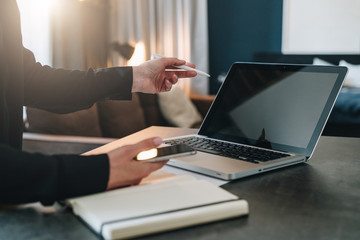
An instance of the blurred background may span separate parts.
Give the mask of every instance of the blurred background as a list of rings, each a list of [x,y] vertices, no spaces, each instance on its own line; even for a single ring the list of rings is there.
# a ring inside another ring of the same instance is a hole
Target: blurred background
[[[20,10],[22,23],[23,45],[35,53],[36,58],[40,63],[58,68],[77,69],[99,68],[115,66],[137,65],[149,59],[153,53],[177,57],[195,63],[198,69],[211,73],[211,78],[199,76],[193,79],[182,79],[171,92],[159,94],[133,94],[132,101],[100,101],[88,109],[68,114],[56,114],[37,109],[27,108],[24,112],[25,135],[24,150],[51,154],[58,153],[81,153],[117,138],[123,137],[150,126],[199,127],[231,65],[237,61],[255,61],[301,63],[313,64],[320,58],[320,64],[340,64],[344,61],[349,70],[346,87],[341,92],[323,133],[324,135],[360,137],[360,0],[181,0],[17,0]],[[70,136],[79,136],[112,138],[95,143],[85,144],[83,139],[79,144]],[[46,134],[60,134],[63,144],[59,144],[59,140]],[[33,136],[33,133],[45,134],[45,137]]]
[[[37,61],[50,66],[77,69],[97,68],[122,65],[136,65],[150,58],[151,54],[155,53],[182,58],[195,63],[199,69],[210,73],[211,78],[199,76],[192,80],[181,81],[180,86],[187,95],[200,95],[215,94],[232,63],[236,61],[251,61],[254,53],[264,51],[271,51],[287,53],[337,53],[360,54],[360,0],[225,0],[83,0],[17,0],[21,13],[24,46],[32,50],[35,54]]]

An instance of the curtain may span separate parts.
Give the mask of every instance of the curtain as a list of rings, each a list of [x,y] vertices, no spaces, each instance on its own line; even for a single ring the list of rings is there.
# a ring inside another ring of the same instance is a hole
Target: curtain
[[[110,41],[122,44],[129,43],[137,46],[136,51],[138,47],[144,47],[143,60],[150,59],[151,54],[155,53],[167,56],[174,56],[195,63],[198,69],[208,72],[208,38],[207,15],[207,0],[201,0],[110,0],[110,20],[109,24],[110,28]],[[208,77],[198,76],[196,78],[180,80],[178,84],[187,95],[203,95],[208,94]],[[127,64],[126,60],[122,58],[117,52],[111,52],[110,59],[111,64],[115,66]]]
[[[51,24],[52,66],[65,68],[85,70],[89,67],[98,68],[110,66],[122,66],[128,64],[127,60],[123,58],[111,48],[111,43],[116,42],[121,44],[128,43],[137,46],[136,53],[142,46],[143,52],[140,61],[149,60],[152,53],[177,57],[195,63],[198,69],[208,72],[208,38],[207,15],[207,0],[81,0],[54,0],[56,4],[51,15],[52,19]],[[188,95],[203,95],[208,94],[208,77],[198,76],[192,79],[180,79],[178,86]]]
[[[85,70],[90,67],[95,68],[99,68],[106,67],[109,50],[108,14],[109,10],[108,5],[108,1],[102,0],[56,0],[52,13],[51,25],[52,53],[52,65],[56,67]]]

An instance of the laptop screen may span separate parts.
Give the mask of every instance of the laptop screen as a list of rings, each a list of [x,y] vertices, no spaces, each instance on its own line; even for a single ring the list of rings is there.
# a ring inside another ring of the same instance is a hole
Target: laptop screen
[[[244,63],[235,63],[231,68],[215,99],[213,104],[200,129],[198,134],[218,139],[288,152],[293,152],[310,156],[317,142],[342,85],[346,72],[346,68],[340,67],[301,65],[291,65]]]

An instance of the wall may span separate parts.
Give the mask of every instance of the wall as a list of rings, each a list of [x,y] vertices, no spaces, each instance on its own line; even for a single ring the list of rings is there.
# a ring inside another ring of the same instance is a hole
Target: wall
[[[236,61],[251,61],[253,53],[260,51],[281,51],[282,29],[282,10],[283,0],[228,0],[224,1],[218,0],[208,0],[208,14],[209,36],[209,50],[210,84],[210,94],[216,93],[221,83],[217,79],[220,74],[226,74],[232,63]]]
[[[360,0],[284,0],[284,7],[282,51],[285,53],[360,53]]]

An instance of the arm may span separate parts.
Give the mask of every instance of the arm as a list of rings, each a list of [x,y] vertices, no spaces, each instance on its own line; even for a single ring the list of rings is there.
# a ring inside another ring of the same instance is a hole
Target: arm
[[[88,108],[96,101],[108,98],[115,99],[131,99],[132,79],[132,67],[123,67],[100,69],[95,71],[91,69],[85,71],[58,69],[52,68],[48,66],[43,66],[35,61],[34,55],[28,50],[24,48],[24,72],[25,84],[24,89],[25,93],[24,100],[26,106],[38,108],[60,113],[65,113]]]
[[[145,177],[154,171],[161,168],[166,162],[148,163],[136,161],[132,158],[142,151],[157,147],[163,141],[159,138],[148,138],[136,144],[124,146],[116,149],[107,154],[88,156],[66,155],[61,155],[47,156],[39,154],[32,154],[23,152],[0,144],[0,204],[15,204],[41,201],[45,205],[51,205],[55,201],[83,195],[96,193],[118,187],[137,184]]]
[[[0,203],[7,204],[13,204],[35,202],[40,201],[46,205],[51,204],[56,200],[99,192],[105,190],[107,185],[109,173],[109,163],[107,155],[86,156],[67,155],[47,156],[39,154],[32,154],[23,152],[0,144]]]
[[[25,98],[25,106],[39,108],[60,113],[65,113],[88,108],[96,101],[108,98],[119,100],[124,99],[131,99],[131,92],[157,93],[171,90],[173,84],[176,84],[179,78],[185,78],[197,76],[195,71],[175,71],[173,66],[186,64],[188,66],[195,67],[195,65],[176,58],[165,58],[149,61],[135,67],[119,67],[100,69],[95,71],[91,69],[87,71],[56,69],[36,63],[33,54],[28,50],[24,49]]]

